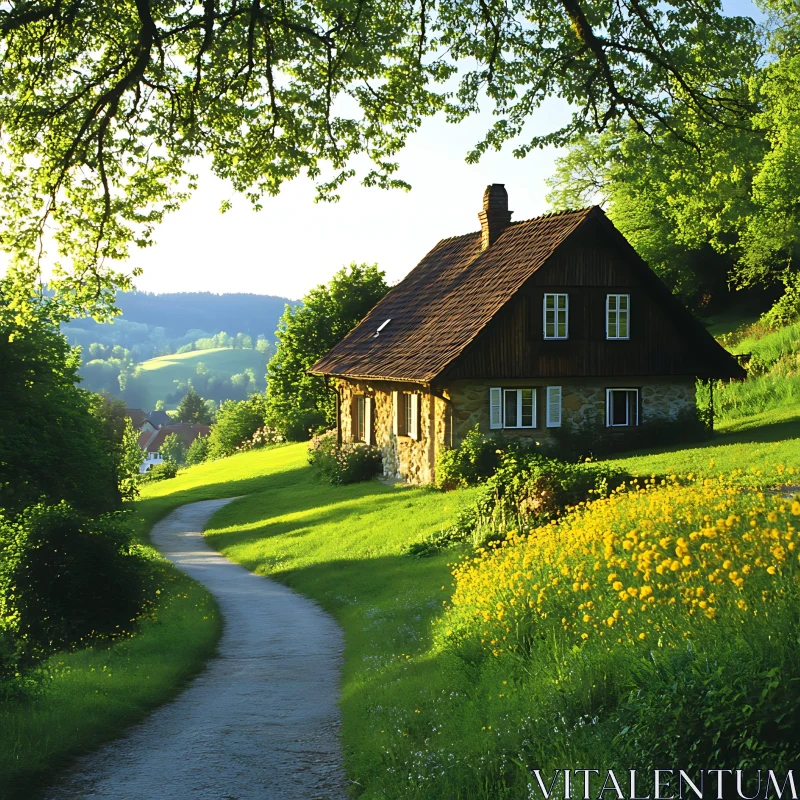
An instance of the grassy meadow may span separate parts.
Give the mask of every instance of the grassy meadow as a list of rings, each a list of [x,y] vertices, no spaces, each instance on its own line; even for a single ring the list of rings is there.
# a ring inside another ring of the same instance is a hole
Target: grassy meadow
[[[580,681],[553,692],[560,675],[534,670],[518,649],[494,657],[500,636],[474,623],[466,636],[462,619],[473,562],[464,567],[467,549],[453,549],[422,559],[407,555],[406,545],[450,524],[459,510],[471,502],[475,490],[463,489],[443,494],[430,489],[385,485],[376,481],[343,487],[319,483],[306,462],[305,444],[251,452],[184,471],[175,479],[148,487],[141,507],[159,516],[181,503],[221,496],[247,495],[217,512],[206,531],[210,544],[254,572],[269,576],[316,600],[340,622],[347,638],[342,683],[343,736],[347,771],[359,797],[525,797],[526,767],[591,756],[609,758],[594,734],[581,737],[542,736],[542,725],[553,721],[536,709],[555,711],[558,697],[578,722],[599,703],[598,674],[627,674],[616,657],[597,660],[597,674],[584,673]],[[694,473],[704,479],[745,467],[732,489],[704,502],[729,504],[741,496],[759,498],[758,489],[794,483],[800,463],[800,420],[780,416],[752,427],[736,426],[695,447],[631,454],[614,459],[615,465],[640,476]],[[668,522],[670,503],[696,508],[705,487],[649,489],[647,514]],[[555,651],[540,651],[537,660],[563,672],[566,662],[553,657],[553,652],[570,653],[575,644],[556,640],[552,631],[546,634]],[[493,553],[481,553],[473,567],[485,575],[489,587],[502,583]],[[748,519],[749,510],[730,505],[726,514]],[[605,743],[614,741],[614,721],[605,720]],[[639,659],[638,638],[623,656]],[[620,692],[628,685],[604,683],[608,692]],[[531,735],[549,747],[530,748]],[[461,633],[454,640],[446,633],[461,625]],[[630,516],[644,511],[636,504],[625,512]],[[743,483],[754,488],[749,494],[738,491]],[[780,517],[791,522],[791,512],[784,509]]]
[[[196,376],[198,363],[204,363],[210,377],[228,378],[249,368],[253,369],[259,381],[266,372],[267,355],[252,349],[215,348],[157,357],[143,362],[137,366],[137,388],[142,394],[142,408],[153,409],[157,401],[162,399],[175,390],[175,381],[186,381]]]
[[[736,757],[743,766],[792,756],[764,746],[767,718],[794,719],[796,701],[790,689],[800,677],[796,542],[800,505],[768,490],[800,485],[800,414],[785,391],[762,403],[760,376],[719,391],[717,432],[708,442],[621,454],[608,462],[641,480],[621,493],[574,511],[536,534],[475,551],[465,544],[422,558],[408,555],[408,545],[447,527],[476,499],[476,488],[442,492],[374,481],[338,487],[321,482],[308,464],[305,443],[264,448],[182,470],[176,479],[146,485],[135,512],[142,540],[153,523],[184,503],[223,497],[241,497],[215,514],[206,532],[211,545],[238,564],[286,584],[320,603],[343,626],[346,644],[341,696],[345,765],[355,796],[366,798],[528,798],[530,769],[593,762],[609,767],[679,762],[697,766]],[[19,800],[77,753],[91,749],[175,694],[213,652],[222,625],[208,592],[158,559],[153,566],[162,590],[158,604],[134,638],[54,657],[41,666],[34,691],[0,702],[0,798]],[[794,357],[794,337],[741,339],[736,346],[760,355],[764,375]],[[224,350],[171,356],[164,360],[207,359],[209,353],[249,355],[253,352]],[[690,740],[703,744],[687,756]],[[781,731],[792,747],[794,733]]]

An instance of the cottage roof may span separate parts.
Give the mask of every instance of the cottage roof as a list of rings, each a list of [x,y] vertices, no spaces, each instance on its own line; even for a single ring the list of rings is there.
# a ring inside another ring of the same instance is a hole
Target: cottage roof
[[[155,410],[148,413],[147,416],[148,420],[157,428],[166,425],[173,424],[173,419],[163,410]]]
[[[125,408],[125,416],[131,419],[134,428],[140,429],[144,422],[148,421],[146,413],[142,409],[134,408]]]
[[[187,448],[194,440],[200,436],[207,436],[210,431],[210,427],[206,425],[185,423],[163,426],[154,432],[146,432],[141,434],[138,440],[139,446],[149,452],[158,452],[167,436],[171,434],[177,434]]]
[[[710,373],[719,377],[740,377],[741,369],[673,295],[635,252],[598,206],[546,215],[533,219],[509,224],[489,247],[482,247],[481,231],[441,240],[408,276],[390,291],[349,334],[312,367],[311,373],[366,378],[377,378],[428,383],[435,380],[462,353],[535,272],[540,269],[564,242],[590,219],[598,219],[629,253],[632,265],[643,272],[650,289],[673,315],[685,322],[697,348],[705,352]]]

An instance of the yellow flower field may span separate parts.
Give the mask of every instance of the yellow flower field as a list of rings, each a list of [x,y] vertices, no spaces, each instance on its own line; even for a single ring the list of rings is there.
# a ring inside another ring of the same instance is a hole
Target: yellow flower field
[[[579,647],[590,641],[605,648],[682,646],[702,628],[729,629],[771,617],[797,602],[800,502],[741,488],[742,472],[713,479],[677,478],[624,486],[609,497],[579,508],[559,523],[540,528],[524,538],[513,531],[499,546],[484,549],[455,567],[456,588],[440,629],[442,643],[480,635],[480,643],[495,656],[529,654],[539,640],[554,638]]]

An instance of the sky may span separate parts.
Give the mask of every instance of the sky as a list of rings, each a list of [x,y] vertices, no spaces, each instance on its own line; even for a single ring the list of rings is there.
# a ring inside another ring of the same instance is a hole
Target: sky
[[[494,121],[488,111],[457,125],[448,124],[442,117],[427,118],[399,156],[400,176],[413,186],[410,192],[363,187],[354,179],[342,189],[339,203],[315,203],[313,183],[303,177],[286,184],[278,196],[264,198],[262,211],[257,212],[203,164],[198,164],[199,184],[194,194],[179,210],[168,216],[156,232],[156,244],[146,249],[133,251],[130,266],[141,266],[144,274],[136,280],[137,289],[153,292],[198,291],[271,294],[298,300],[311,287],[327,281],[337,269],[352,262],[378,263],[392,284],[403,278],[440,239],[477,230],[484,188],[491,183],[505,183],[514,220],[527,219],[548,211],[546,179],[552,174],[559,151],[552,147],[535,151],[523,159],[514,159],[510,148],[485,154],[477,165],[466,164],[465,156]],[[553,130],[569,118],[567,103],[554,99],[543,106],[531,120],[531,132],[542,133]],[[760,17],[750,0],[724,0],[727,12]],[[222,215],[219,209],[224,200],[233,201],[233,209]]]

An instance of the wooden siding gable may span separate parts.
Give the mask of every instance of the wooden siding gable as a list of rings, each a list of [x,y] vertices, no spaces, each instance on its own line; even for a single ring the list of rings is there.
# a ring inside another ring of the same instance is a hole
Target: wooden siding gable
[[[603,218],[585,222],[526,282],[457,359],[444,370],[440,379],[503,379],[650,376],[704,376],[715,372],[734,377],[731,358],[675,299],[632,249],[622,248],[618,239],[610,235]],[[567,340],[546,340],[543,334],[543,298],[545,293],[567,293],[569,297],[569,335]],[[606,299],[608,294],[630,294],[630,338],[626,340],[606,339]]]

